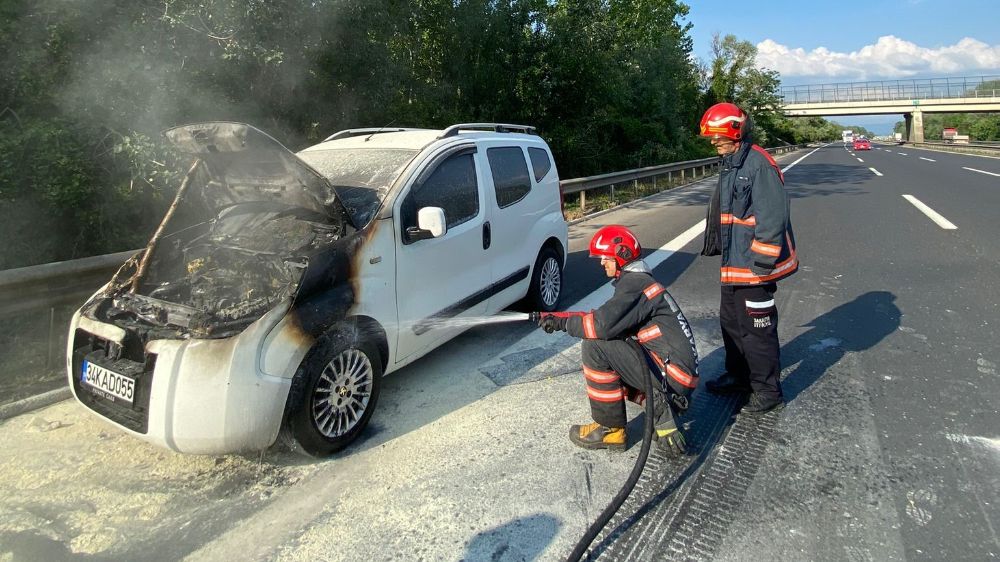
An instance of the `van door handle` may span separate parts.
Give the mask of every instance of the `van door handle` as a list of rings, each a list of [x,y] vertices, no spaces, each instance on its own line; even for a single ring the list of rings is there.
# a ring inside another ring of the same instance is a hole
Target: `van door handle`
[[[491,244],[491,226],[488,221],[483,224],[483,249],[485,250],[489,248]]]

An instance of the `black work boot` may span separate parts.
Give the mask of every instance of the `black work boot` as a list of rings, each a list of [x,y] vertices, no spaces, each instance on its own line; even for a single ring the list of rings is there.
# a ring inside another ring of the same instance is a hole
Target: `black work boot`
[[[774,410],[779,410],[783,408],[785,404],[782,397],[770,398],[765,398],[757,393],[752,393],[747,404],[743,406],[740,413],[746,413],[756,415],[765,413]]]
[[[706,389],[712,393],[724,395],[751,392],[751,388],[747,377],[740,377],[729,372],[728,371],[714,380],[706,382]]]
[[[578,446],[588,449],[602,449],[625,450],[626,446],[626,433],[625,428],[609,428],[595,422],[587,425],[571,425],[569,436],[572,442]]]

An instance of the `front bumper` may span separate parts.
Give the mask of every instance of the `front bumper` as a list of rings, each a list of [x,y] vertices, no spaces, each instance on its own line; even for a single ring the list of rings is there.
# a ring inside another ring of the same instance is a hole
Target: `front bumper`
[[[223,339],[165,339],[149,341],[145,346],[132,345],[127,330],[75,313],[70,325],[66,364],[70,387],[75,397],[93,413],[133,435],[156,445],[182,453],[217,454],[264,449],[273,444],[279,431],[294,367],[288,368],[278,376],[266,374],[261,361],[269,335],[281,319],[285,310],[271,311],[238,335]],[[84,359],[136,380],[132,404],[114,399],[81,382],[81,370]]]

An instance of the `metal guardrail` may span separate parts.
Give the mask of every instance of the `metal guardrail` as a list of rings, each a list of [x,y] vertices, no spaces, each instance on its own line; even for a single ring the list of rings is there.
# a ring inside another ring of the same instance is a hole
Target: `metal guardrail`
[[[926,142],[922,143],[907,143],[908,145],[916,147],[921,147],[950,152],[969,154],[992,156],[1000,156],[1000,144],[971,142],[967,143]]]
[[[894,80],[791,86],[781,88],[780,95],[786,104],[803,103],[858,102],[958,98],[1000,98],[1000,76],[980,76],[927,79]]]
[[[0,316],[8,315],[31,310],[51,308],[82,301],[108,280],[113,272],[138,250],[132,250],[117,253],[0,271]]]
[[[690,177],[692,181],[708,176],[710,172],[714,173],[719,165],[719,157],[712,157],[702,159],[685,161],[579,178],[560,181],[560,187],[564,196],[579,193],[580,209],[586,215],[586,191],[596,189],[611,188],[612,199],[614,199],[614,189],[616,185],[631,183],[635,188],[640,180],[651,180],[655,192],[658,180],[666,179],[668,187],[673,181],[675,173],[682,183]],[[806,145],[789,145],[787,146],[767,149],[770,154],[779,154],[800,149]]]

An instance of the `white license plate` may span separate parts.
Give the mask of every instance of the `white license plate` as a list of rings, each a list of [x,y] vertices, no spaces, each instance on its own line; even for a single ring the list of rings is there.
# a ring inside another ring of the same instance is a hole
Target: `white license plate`
[[[93,389],[99,391],[98,394],[113,402],[122,401],[130,405],[133,401],[136,380],[114,372],[85,360],[82,367],[81,382]]]

